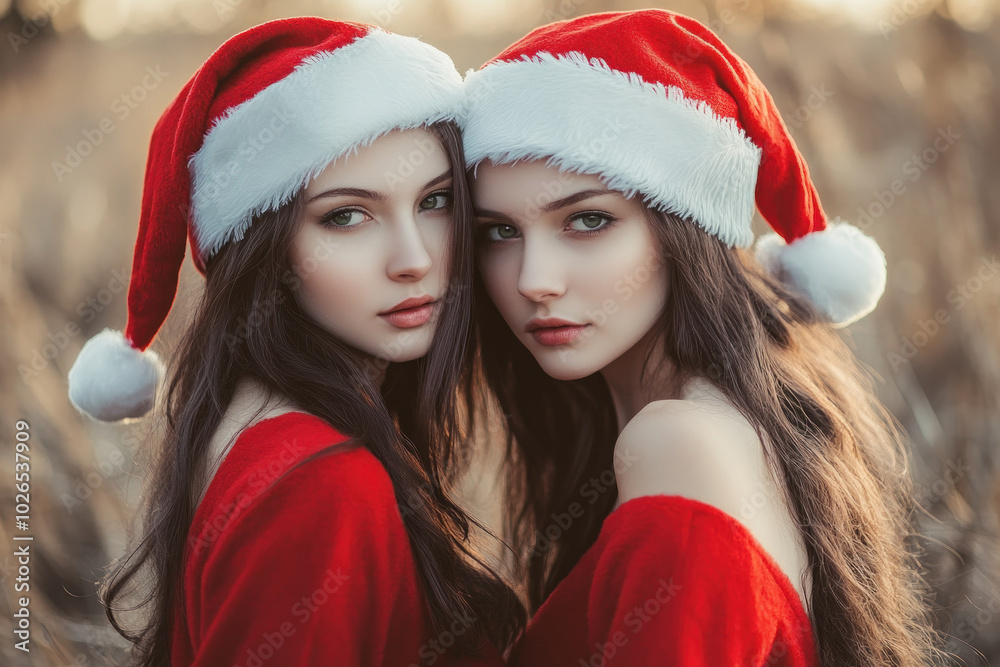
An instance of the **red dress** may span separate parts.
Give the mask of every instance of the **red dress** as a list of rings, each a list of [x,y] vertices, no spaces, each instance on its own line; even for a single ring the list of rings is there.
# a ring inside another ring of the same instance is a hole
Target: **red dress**
[[[758,667],[818,667],[810,620],[793,585],[747,529],[735,518],[708,504],[678,496],[659,495],[636,498],[622,504],[606,518],[596,542],[538,610],[514,652],[511,664],[527,667],[543,666],[590,667]]]
[[[503,662],[495,648],[487,645],[483,659],[455,656],[453,634],[433,635],[410,546],[390,479],[381,463],[365,448],[323,455],[299,467],[267,489],[283,472],[316,451],[348,439],[317,417],[301,413],[288,413],[261,421],[242,432],[222,462],[196,512],[189,534],[183,579],[187,620],[177,618],[172,639],[172,664],[211,667],[270,667],[328,665],[406,667],[425,664],[502,666]]]

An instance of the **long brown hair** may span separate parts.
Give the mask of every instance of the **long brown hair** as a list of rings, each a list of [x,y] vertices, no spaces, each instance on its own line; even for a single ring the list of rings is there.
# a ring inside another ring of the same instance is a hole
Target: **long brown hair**
[[[911,666],[941,657],[926,605],[927,593],[909,530],[913,510],[905,438],[900,425],[876,398],[872,380],[837,332],[808,302],[765,273],[745,249],[729,249],[690,220],[646,208],[647,218],[661,250],[669,296],[655,329],[667,358],[675,364],[677,386],[695,375],[706,378],[723,391],[769,445],[764,451],[805,543],[811,580],[809,610],[822,665]],[[618,494],[613,478],[617,420],[607,384],[599,373],[571,382],[549,378],[508,328],[475,275],[475,321],[478,355],[487,384],[493,390],[508,428],[507,528],[531,610],[535,611],[593,543]],[[600,494],[591,489],[587,514],[551,532],[552,517],[565,513],[591,478],[609,487]]]
[[[243,375],[255,378],[272,394],[280,394],[368,448],[385,467],[392,481],[436,633],[443,632],[459,619],[468,629],[455,635],[458,648],[472,652],[484,638],[506,651],[524,623],[526,613],[515,595],[469,546],[470,522],[476,524],[448,495],[456,451],[463,444],[457,389],[468,379],[463,355],[468,350],[472,248],[468,222],[471,215],[460,132],[451,121],[430,125],[447,153],[454,178],[452,252],[449,285],[430,352],[419,360],[389,365],[380,388],[361,354],[305,316],[293,296],[298,283],[289,266],[288,249],[302,217],[301,194],[282,208],[258,216],[241,241],[229,243],[207,263],[204,298],[174,357],[166,407],[168,429],[154,456],[143,501],[143,535],[133,553],[119,560],[103,583],[100,594],[113,627],[133,643],[133,657],[140,666],[169,664],[175,610],[184,610],[181,563],[198,496],[197,482],[205,472],[207,448]],[[140,606],[149,606],[149,616],[136,633],[125,629],[117,617],[116,601],[127,591],[144,584],[140,575],[148,569],[151,588]],[[320,451],[320,455],[344,449],[339,445]]]

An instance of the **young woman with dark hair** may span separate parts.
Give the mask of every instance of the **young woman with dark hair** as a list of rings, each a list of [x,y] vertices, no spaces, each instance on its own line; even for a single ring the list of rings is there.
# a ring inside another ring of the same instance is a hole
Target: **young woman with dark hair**
[[[168,427],[147,474],[141,541],[109,576],[101,593],[113,626],[134,643],[134,659],[141,665],[497,665],[523,624],[524,611],[514,594],[469,547],[470,518],[450,497],[455,448],[459,443],[458,387],[464,382],[471,293],[471,205],[465,181],[461,138],[454,120],[465,99],[460,78],[448,56],[425,44],[366,25],[297,17],[258,25],[224,43],[195,74],[158,122],[152,137],[129,298],[129,322],[124,334],[106,330],[87,343],[70,373],[70,395],[76,407],[105,422],[137,417],[152,408],[163,365],[148,347],[171,307],[188,236],[196,266],[206,279],[203,298],[174,358],[166,408]],[[126,628],[121,601],[128,592],[141,592],[145,617],[137,631]]]
[[[465,79],[471,104],[462,125],[477,215],[476,330],[481,365],[508,428],[510,534],[534,616],[515,654],[522,665],[922,665],[936,655],[922,585],[908,531],[911,510],[905,440],[892,416],[876,399],[871,379],[835,330],[873,310],[885,286],[885,258],[875,242],[850,225],[827,221],[807,170],[768,93],[751,69],[702,24],[671,11],[647,10],[589,15],[537,28]],[[750,252],[754,205],[774,230]]]

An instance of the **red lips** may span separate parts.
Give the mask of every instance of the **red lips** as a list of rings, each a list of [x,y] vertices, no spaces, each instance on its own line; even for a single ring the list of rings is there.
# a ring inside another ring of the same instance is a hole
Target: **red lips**
[[[567,326],[584,326],[584,325],[559,318],[534,318],[527,323],[526,330],[529,332],[539,329],[546,328],[551,328]]]
[[[389,309],[385,311],[380,312],[379,315],[385,315],[399,310],[410,309],[432,302],[434,300],[429,296],[425,295],[421,297],[415,297],[409,298]]]
[[[574,340],[588,325],[573,322],[559,318],[536,318],[529,321],[526,327],[526,331],[531,333],[539,344],[549,346],[555,346],[567,344]]]
[[[399,328],[412,328],[420,326],[429,321],[436,301],[429,296],[408,298],[391,309],[378,314],[386,321]]]

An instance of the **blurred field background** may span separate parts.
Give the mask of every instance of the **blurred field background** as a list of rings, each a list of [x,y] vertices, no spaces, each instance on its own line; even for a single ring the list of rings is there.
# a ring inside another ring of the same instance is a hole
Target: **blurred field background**
[[[124,665],[124,643],[108,625],[94,590],[105,566],[124,551],[127,524],[142,488],[143,449],[159,426],[151,419],[123,426],[100,426],[79,417],[66,398],[66,374],[84,341],[107,325],[120,330],[125,324],[125,283],[130,270],[149,135],[160,113],[203,60],[230,35],[267,19],[306,14],[370,22],[429,42],[450,53],[461,71],[477,66],[535,25],[584,13],[649,6],[623,0],[203,0],[0,0],[0,531],[0,665]],[[881,397],[910,433],[916,491],[925,510],[916,526],[938,606],[937,620],[959,665],[1000,665],[1000,167],[1000,1],[991,0],[680,0],[657,4],[701,19],[753,66],[768,87],[807,160],[828,213],[856,223],[877,239],[889,259],[889,285],[877,311],[843,332],[880,379]],[[11,615],[15,607],[14,438],[17,420],[29,422],[32,483],[31,653],[15,651]],[[153,347],[168,357],[201,292],[200,278],[188,261],[175,309]],[[488,455],[469,487],[468,503],[490,522],[496,519]]]

